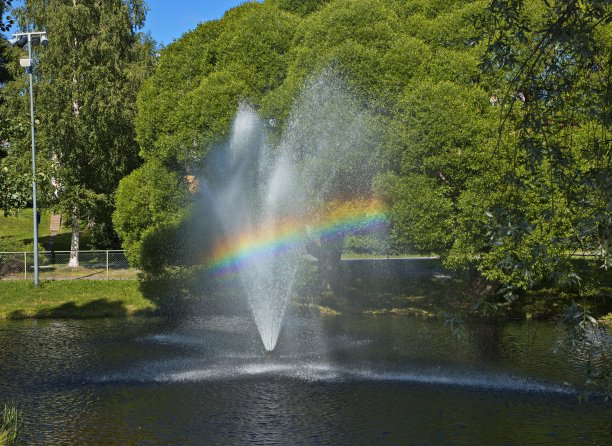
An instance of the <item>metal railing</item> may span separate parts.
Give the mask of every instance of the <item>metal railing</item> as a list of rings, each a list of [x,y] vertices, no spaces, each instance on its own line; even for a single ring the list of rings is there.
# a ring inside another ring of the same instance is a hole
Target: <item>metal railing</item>
[[[138,270],[130,266],[123,250],[106,250],[104,251],[78,251],[78,262],[73,266],[70,262],[70,251],[52,251],[39,253],[39,275],[41,280],[75,280],[79,279],[94,280],[133,280],[137,278]],[[34,252],[0,252],[0,280],[32,280],[34,271]]]

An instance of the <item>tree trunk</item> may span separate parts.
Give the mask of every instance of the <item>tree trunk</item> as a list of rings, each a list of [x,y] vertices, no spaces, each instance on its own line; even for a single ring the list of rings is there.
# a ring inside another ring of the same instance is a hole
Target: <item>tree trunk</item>
[[[70,251],[70,259],[68,265],[69,267],[74,268],[79,266],[78,254],[79,246],[80,230],[79,213],[79,209],[77,205],[74,205],[72,213],[72,229]]]
[[[80,228],[80,224],[79,220],[80,216],[78,205],[74,205],[72,213],[72,228],[70,250],[70,255],[68,267],[75,268],[79,266],[78,252],[79,248]],[[74,63],[73,78],[72,80],[74,88],[73,92],[76,97],[77,73],[77,56],[78,42],[75,36],[74,41]],[[74,114],[77,118],[79,115],[80,108],[78,99],[74,99],[72,105]],[[77,0],[73,0],[73,7],[77,6]]]
[[[321,237],[319,245],[311,240],[307,240],[306,251],[317,259],[319,271],[321,276],[323,290],[335,292],[333,294],[341,295],[343,290],[343,286],[341,266],[341,259],[344,237],[342,236],[336,236],[332,237]]]
[[[479,271],[473,269],[469,271],[466,285],[466,289],[473,295],[478,298],[483,299],[489,298],[495,295],[499,287],[498,283],[491,281],[482,276]]]

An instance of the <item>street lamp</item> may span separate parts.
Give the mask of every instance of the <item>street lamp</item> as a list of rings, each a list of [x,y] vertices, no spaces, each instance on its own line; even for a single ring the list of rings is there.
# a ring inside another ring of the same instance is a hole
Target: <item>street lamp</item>
[[[35,145],[35,128],[34,107],[33,84],[32,61],[32,46],[42,45],[47,46],[49,42],[46,32],[28,32],[13,34],[13,39],[9,40],[10,45],[22,48],[27,44],[28,46],[28,59],[20,59],[20,65],[26,69],[26,73],[29,74],[30,101],[31,123],[31,142],[32,160],[33,178],[32,182],[33,192],[33,218],[34,228],[33,232],[34,238],[34,285],[38,287],[39,279],[38,250],[38,223],[37,200],[36,168]]]

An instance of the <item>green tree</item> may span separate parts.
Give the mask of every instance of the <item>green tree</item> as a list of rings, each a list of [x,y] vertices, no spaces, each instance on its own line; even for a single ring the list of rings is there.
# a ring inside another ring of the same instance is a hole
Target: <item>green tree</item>
[[[605,269],[611,263],[610,242],[612,231],[612,203],[610,117],[612,34],[612,7],[607,1],[581,1],[490,2],[484,17],[486,50],[482,62],[491,89],[499,100],[499,116],[497,154],[503,161],[502,172],[504,184],[503,199],[491,210],[492,250],[483,260],[482,269],[490,277],[517,288],[530,288],[546,280],[559,285],[578,285],[579,278],[571,260],[575,253],[594,254]]]
[[[274,5],[280,9],[288,11],[297,14],[302,15],[306,15],[311,13],[315,11],[330,0],[266,0],[270,3]]]
[[[264,94],[276,88],[284,78],[288,61],[287,55],[298,21],[297,17],[268,3],[246,3],[227,12],[221,20],[209,22],[201,25],[164,49],[154,74],[145,84],[138,98],[137,134],[144,160],[160,159],[168,165],[186,172],[201,169],[210,146],[227,136],[231,121],[241,101],[258,104]]]
[[[468,228],[458,224],[460,216],[464,211],[460,205],[463,195],[477,185],[475,179],[487,170],[487,150],[492,146],[494,118],[487,95],[478,87],[458,84],[447,80],[438,82],[425,78],[407,89],[399,103],[393,128],[388,142],[394,163],[394,169],[384,177],[379,178],[379,187],[391,205],[391,216],[394,222],[393,232],[396,243],[406,246],[412,246],[425,252],[436,252],[446,258],[467,255],[464,245],[457,252],[453,252],[456,243]],[[486,194],[476,202],[482,204]]]
[[[481,233],[477,207],[484,217],[491,188],[484,185],[483,178],[495,182],[495,158],[489,155],[494,141],[495,115],[487,92],[480,86],[479,51],[472,44],[478,32],[473,23],[474,17],[482,7],[482,2],[465,1],[445,2],[413,2],[393,2],[389,5],[400,20],[391,48],[381,54],[381,75],[376,78],[380,85],[379,90],[388,93],[383,112],[386,117],[384,151],[388,172],[376,179],[376,188],[388,202],[392,228],[393,245],[400,249],[413,249],[441,254],[447,263],[455,267],[472,267],[475,254],[482,247],[473,241]]]
[[[20,207],[29,195],[21,177],[16,178],[5,164],[4,158],[8,155],[7,147],[8,143],[7,136],[7,128],[8,124],[3,114],[0,114],[0,207],[6,215],[14,207]],[[9,46],[3,38],[0,42],[0,84],[4,84],[11,79],[11,75],[7,67],[7,61],[10,51]],[[5,13],[10,9],[11,4],[11,0],[2,0],[0,3],[0,32],[4,32],[9,30],[12,20],[10,16],[5,17]],[[3,91],[0,89],[0,107],[5,102],[3,96]]]
[[[504,284],[507,298],[512,300],[516,289],[529,289],[545,284],[573,290],[582,298],[582,304],[568,304],[560,324],[563,334],[558,349],[584,357],[589,383],[599,383],[611,391],[612,364],[601,340],[604,335],[586,309],[586,290],[598,284],[611,265],[612,211],[612,145],[610,141],[612,76],[612,6],[609,1],[591,0],[561,1],[490,1],[483,17],[485,51],[481,63],[491,89],[498,99],[500,120],[496,152],[502,161],[503,188],[500,188],[499,198],[489,214],[490,249],[481,262],[481,269],[486,276]],[[593,256],[580,264],[573,258],[576,253]]]
[[[261,112],[275,122],[279,135],[284,134],[293,139],[296,159],[305,158],[309,176],[316,185],[313,189],[329,212],[340,202],[347,202],[372,197],[372,178],[378,172],[379,148],[388,110],[395,94],[407,83],[422,51],[427,51],[416,39],[404,38],[398,32],[401,23],[394,11],[384,1],[368,2],[350,0],[341,0],[327,3],[303,19],[295,35],[286,77],[281,85],[263,98]],[[343,292],[340,263],[344,240],[343,236],[309,238],[307,245],[308,252],[316,258],[324,287]]]
[[[0,32],[5,32],[9,30],[11,25],[13,24],[13,20],[10,15],[5,15],[5,13],[11,9],[12,0],[0,0]],[[7,54],[8,46],[4,40],[0,46],[0,83],[4,83],[10,79],[10,74],[7,69],[6,65],[7,61]]]
[[[380,170],[379,147],[382,136],[380,119],[364,106],[363,98],[350,93],[347,83],[333,69],[327,69],[308,80],[295,100],[280,144],[282,148],[291,151],[290,156],[294,159],[302,178],[302,194],[314,209],[310,212],[331,214],[349,206],[356,211],[364,207],[372,197],[372,180]],[[341,268],[341,258],[345,238],[351,231],[315,236],[307,235],[306,250],[317,260],[324,287],[338,293],[343,291]]]
[[[9,11],[11,7],[12,0],[0,0],[0,32],[8,31],[13,23],[13,20],[10,15],[5,16],[5,13]]]
[[[158,162],[150,161],[121,180],[115,196],[116,204],[116,210],[113,215],[114,226],[122,240],[131,265],[140,266],[141,242],[143,237],[147,231],[152,231],[161,225],[176,223],[184,215],[189,200],[186,182],[176,173],[170,171]]]
[[[145,163],[143,172],[153,172],[162,167],[182,178],[199,173],[204,166],[210,147],[227,137],[231,121],[242,101],[257,105],[266,93],[277,88],[284,78],[288,61],[287,54],[299,17],[276,7],[270,2],[264,3],[247,3],[227,12],[222,19],[203,24],[162,50],[155,72],[145,83],[138,96],[136,124],[137,137]],[[126,246],[132,253],[131,260],[138,264],[140,250],[128,248],[143,241],[145,235],[154,241],[157,221],[144,219],[138,226],[123,226],[118,231]],[[116,222],[119,214],[129,215],[125,210],[138,208],[139,198],[127,194],[117,200]],[[170,183],[150,183],[151,188],[160,187],[159,196],[165,194]],[[145,180],[142,173],[134,172],[135,179],[128,178],[123,181],[139,184]],[[159,231],[166,233],[172,228],[159,226]],[[188,200],[183,200],[180,205],[188,207]],[[182,218],[194,218],[187,213]]]
[[[297,30],[289,56],[290,61],[284,81],[280,88],[270,92],[262,101],[262,111],[267,117],[275,119],[280,128],[284,127],[294,102],[307,81],[316,74],[330,68],[343,77],[348,84],[350,92],[361,98],[370,107],[375,109],[386,108],[394,93],[401,89],[407,80],[389,73],[389,65],[402,66],[405,62],[410,66],[415,53],[409,47],[405,54],[401,49],[392,51],[401,37],[397,32],[400,26],[400,20],[384,1],[337,0],[326,4],[315,12],[305,17]]]
[[[143,25],[145,17],[145,6],[142,0],[125,1],[119,0],[101,2],[86,0],[29,0],[14,11],[21,29],[45,29],[49,34],[50,46],[38,49],[35,61],[38,165],[48,180],[41,184],[41,189],[47,189],[48,206],[58,207],[68,214],[72,222],[72,233],[70,265],[78,265],[79,233],[81,220],[93,224],[110,222],[108,209],[112,202],[112,196],[120,179],[140,164],[134,131],[135,97],[142,83],[153,68],[153,43],[145,36],[137,32]],[[8,139],[11,145],[11,157],[26,156],[30,133],[16,123],[27,118],[26,95],[21,94],[25,84],[21,73],[15,70],[15,81],[6,84],[7,111],[12,124]],[[50,185],[51,177],[56,187]]]
[[[298,150],[302,155],[318,145],[318,165],[312,168],[325,175],[332,171],[325,164],[338,164],[338,148],[358,133],[337,137],[341,125],[325,129],[325,116],[333,116],[332,121],[352,122],[342,116],[353,113],[352,119],[368,116],[366,125],[377,129],[354,153],[361,154],[346,162],[326,182],[335,184],[326,200],[349,200],[370,195],[373,169],[362,166],[365,173],[357,170],[362,161],[373,158],[382,142],[388,140],[387,162],[394,167],[406,148],[402,133],[406,128],[407,101],[400,106],[398,99],[408,97],[408,91],[425,79],[460,83],[454,90],[451,86],[428,92],[424,98],[435,101],[427,112],[429,118],[448,105],[435,94],[461,94],[452,100],[453,112],[446,114],[458,125],[470,124],[463,133],[448,138],[463,138],[458,144],[464,151],[460,167],[452,167],[454,180],[452,192],[444,191],[452,203],[457,201],[469,171],[474,149],[485,138],[474,127],[484,124],[488,97],[482,90],[470,95],[469,89],[479,76],[478,59],[470,49],[468,39],[475,27],[466,25],[477,9],[476,3],[467,1],[445,2],[367,2],[359,0],[336,0],[328,2],[300,2],[268,1],[263,4],[246,4],[229,12],[222,20],[204,24],[163,50],[156,72],[139,95],[138,136],[144,159],[161,159],[168,168],[184,175],[197,172],[205,163],[209,147],[226,136],[230,122],[240,101],[250,102],[270,121],[280,137],[291,124],[291,111],[319,107],[318,120],[299,115],[302,126],[298,133],[305,146]],[[324,104],[302,104],[305,90],[317,88],[312,80],[325,71],[335,73],[328,80],[333,83],[342,80],[343,99],[351,98],[348,108],[341,102]],[[427,22],[428,35],[405,25],[405,19],[417,15]],[[474,104],[479,108],[468,116],[477,119],[477,124],[461,117],[466,108]],[[444,164],[444,156],[453,150],[436,146],[437,163]],[[338,265],[341,246],[336,242],[329,252]],[[439,176],[434,172],[432,194],[437,194]],[[420,116],[422,131],[426,133],[428,123]],[[346,178],[361,178],[358,188]],[[325,138],[330,139],[326,147],[319,145]],[[411,143],[421,144],[419,138],[413,137]],[[443,33],[437,29],[448,21]],[[449,130],[440,125],[439,131]]]

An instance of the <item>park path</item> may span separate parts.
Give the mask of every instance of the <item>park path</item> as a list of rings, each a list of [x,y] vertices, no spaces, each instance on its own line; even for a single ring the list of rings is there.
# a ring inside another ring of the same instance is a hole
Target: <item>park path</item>
[[[53,213],[50,218],[50,236],[48,241],[45,247],[48,251],[53,251],[55,237],[61,229],[62,216],[59,214]]]

